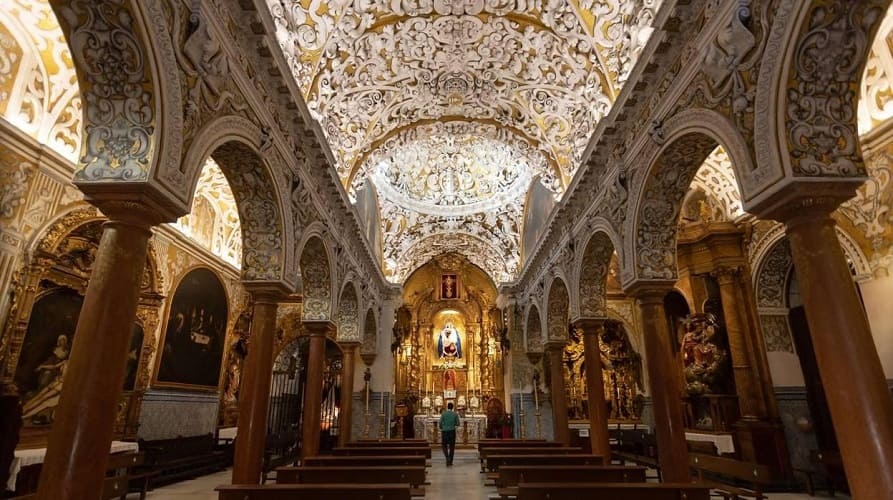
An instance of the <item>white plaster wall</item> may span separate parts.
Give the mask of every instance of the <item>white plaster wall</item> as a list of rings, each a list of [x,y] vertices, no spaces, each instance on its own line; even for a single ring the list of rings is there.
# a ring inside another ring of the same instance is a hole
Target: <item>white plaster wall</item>
[[[767,353],[767,358],[769,365],[772,382],[775,387],[803,387],[805,384],[798,356],[794,353],[779,351],[772,351]]]
[[[890,313],[893,306],[893,277],[881,277],[864,282],[859,285],[872,333],[884,371],[886,379],[893,379],[893,314]]]

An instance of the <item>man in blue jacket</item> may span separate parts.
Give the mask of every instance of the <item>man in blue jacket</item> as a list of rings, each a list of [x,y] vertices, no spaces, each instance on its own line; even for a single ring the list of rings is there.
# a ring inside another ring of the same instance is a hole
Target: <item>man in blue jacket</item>
[[[439,427],[441,432],[443,452],[448,466],[452,466],[454,456],[456,437],[456,430],[459,425],[459,417],[453,410],[453,402],[447,404],[447,409],[440,417]]]

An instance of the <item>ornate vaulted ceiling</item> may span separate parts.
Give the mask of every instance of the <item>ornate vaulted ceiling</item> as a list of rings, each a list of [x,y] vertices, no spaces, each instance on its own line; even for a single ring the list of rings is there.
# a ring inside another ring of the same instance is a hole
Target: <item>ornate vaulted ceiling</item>
[[[481,241],[460,250],[471,258],[472,246],[485,248],[502,262],[487,270],[497,279],[512,279],[519,263],[520,223],[525,194],[535,178],[560,197],[575,172],[597,122],[609,111],[649,33],[652,16],[660,0],[527,1],[523,0],[367,0],[363,1],[267,0],[278,28],[276,35],[312,113],[320,123],[335,156],[337,173],[351,196],[370,178],[380,196],[386,275],[398,282],[411,271],[404,252],[420,245],[424,248],[449,240],[451,248],[474,239]]]

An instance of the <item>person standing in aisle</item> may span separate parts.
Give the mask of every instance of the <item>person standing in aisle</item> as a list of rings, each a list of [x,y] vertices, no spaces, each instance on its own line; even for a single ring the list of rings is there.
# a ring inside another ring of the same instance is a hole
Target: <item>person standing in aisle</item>
[[[458,415],[453,410],[454,407],[451,401],[447,406],[447,410],[441,415],[439,425],[441,433],[443,451],[446,461],[446,466],[452,466],[455,451],[456,431],[460,423]]]

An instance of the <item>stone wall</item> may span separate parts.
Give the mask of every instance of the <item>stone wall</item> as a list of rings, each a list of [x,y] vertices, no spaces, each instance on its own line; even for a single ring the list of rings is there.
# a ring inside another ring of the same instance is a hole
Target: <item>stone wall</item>
[[[145,394],[143,402],[140,420],[139,437],[147,440],[173,438],[179,436],[193,436],[214,433],[216,429],[219,394],[209,392],[190,392],[160,389],[150,389]]]

